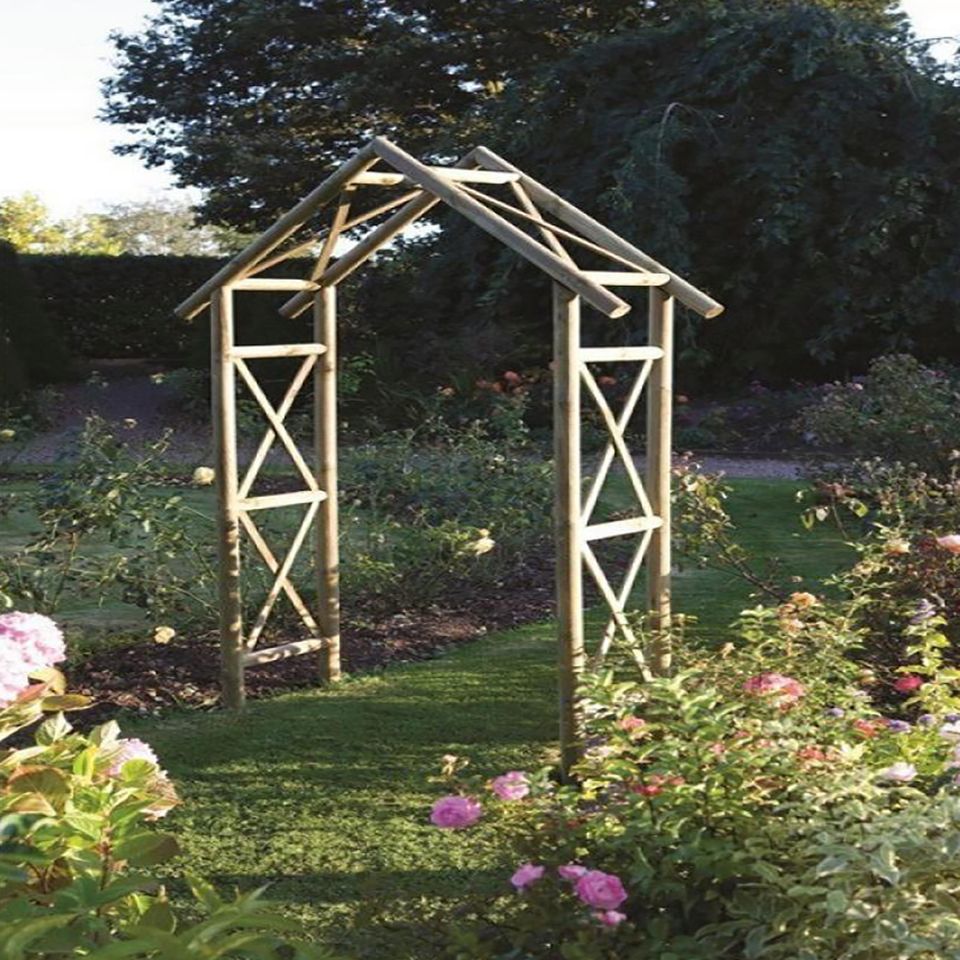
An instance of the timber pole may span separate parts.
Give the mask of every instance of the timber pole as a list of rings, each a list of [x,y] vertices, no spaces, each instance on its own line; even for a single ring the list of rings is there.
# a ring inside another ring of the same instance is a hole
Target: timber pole
[[[648,555],[647,570],[647,608],[650,615],[652,639],[650,661],[653,672],[662,676],[669,671],[672,659],[671,640],[671,480],[674,326],[674,299],[656,287],[649,290],[649,344],[663,351],[661,359],[655,362],[651,370],[647,411],[647,489],[653,513],[662,519],[662,524],[653,531]]]
[[[245,698],[243,663],[244,652],[240,582],[240,548],[236,427],[235,369],[232,354],[234,341],[233,291],[220,285],[213,291],[211,301],[212,401],[216,458],[217,520],[219,567],[218,573],[222,695],[224,706],[237,711],[243,706]]]
[[[558,641],[560,740],[562,767],[566,773],[580,757],[582,752],[582,718],[578,695],[578,688],[584,666],[584,640],[581,541],[580,388],[580,298],[556,281],[553,286],[554,374],[554,431],[556,586]]]
[[[337,415],[337,341],[336,286],[323,286],[314,296],[314,340],[327,348],[319,357],[314,376],[314,425],[318,485],[327,495],[320,505],[316,533],[316,557],[317,595],[320,632],[325,641],[320,653],[320,677],[325,682],[334,682],[341,679],[338,505]]]

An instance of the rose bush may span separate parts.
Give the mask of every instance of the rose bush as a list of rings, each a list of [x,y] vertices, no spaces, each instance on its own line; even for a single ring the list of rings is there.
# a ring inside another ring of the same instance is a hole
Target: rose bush
[[[530,792],[514,800],[496,787],[519,771],[496,776],[489,784],[484,816],[509,834],[516,867],[503,876],[501,897],[464,908],[469,921],[451,934],[451,957],[583,960],[617,957],[699,960],[724,956],[770,960],[870,960],[891,957],[931,960],[955,955],[960,936],[960,724],[959,673],[943,665],[942,617],[900,623],[904,683],[882,680],[857,662],[864,634],[852,626],[850,603],[805,595],[788,601],[805,612],[799,628],[779,605],[746,612],[720,655],[687,653],[677,676],[640,683],[626,672],[627,659],[588,679],[582,690],[588,733],[587,750],[570,783],[546,776],[524,776]],[[478,796],[478,785],[463,778],[454,764],[447,779]]]

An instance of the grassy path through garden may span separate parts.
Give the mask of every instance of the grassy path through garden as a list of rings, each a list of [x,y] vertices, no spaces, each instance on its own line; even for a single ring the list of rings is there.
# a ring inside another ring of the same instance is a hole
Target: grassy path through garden
[[[348,956],[396,960],[437,956],[424,921],[435,909],[478,888],[502,888],[513,864],[499,851],[491,827],[453,834],[429,827],[426,815],[437,790],[427,782],[446,752],[470,757],[476,770],[485,775],[536,764],[552,749],[555,732],[553,626],[547,623],[495,635],[434,660],[351,680],[332,690],[296,693],[251,705],[240,720],[223,714],[183,714],[126,728],[151,743],[179,785],[186,803],[169,818],[186,849],[185,865],[225,886],[271,885],[269,896],[306,923],[308,930]],[[845,559],[844,549],[825,527],[808,534],[798,525],[793,482],[778,480],[741,480],[731,504],[744,544],[761,556],[780,555],[790,571],[807,578],[827,574]],[[716,633],[744,606],[748,588],[717,572],[689,570],[678,575],[678,608],[699,617],[698,635]]]

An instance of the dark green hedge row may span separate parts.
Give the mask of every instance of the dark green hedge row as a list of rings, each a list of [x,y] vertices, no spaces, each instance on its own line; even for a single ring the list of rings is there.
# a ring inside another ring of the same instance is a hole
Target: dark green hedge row
[[[220,267],[224,261],[208,257],[43,255],[29,255],[22,258],[34,277],[46,312],[58,322],[74,355],[81,357],[113,358],[138,357],[181,359],[186,355],[192,325],[174,317],[173,308]]]
[[[73,365],[67,348],[57,326],[43,308],[33,276],[23,268],[22,259],[10,244],[0,241],[0,398],[16,397],[32,385],[60,381],[71,377]]]

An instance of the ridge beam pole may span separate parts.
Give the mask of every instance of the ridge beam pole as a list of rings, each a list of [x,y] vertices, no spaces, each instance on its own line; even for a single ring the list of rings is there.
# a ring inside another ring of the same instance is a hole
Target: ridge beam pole
[[[583,741],[582,709],[578,697],[578,688],[585,664],[583,607],[580,426],[580,298],[561,284],[553,283],[554,380],[554,461],[555,485],[556,597],[558,630],[559,706],[559,735],[563,771],[567,772],[582,757]]]
[[[228,709],[239,710],[245,702],[244,669],[244,647],[240,585],[240,514],[236,441],[236,412],[235,369],[231,355],[234,337],[233,296],[231,289],[221,286],[213,291],[211,302],[212,406],[216,460],[218,554],[219,622],[221,657],[221,686],[223,703]]]
[[[649,345],[662,349],[662,359],[654,362],[650,377],[647,410],[647,491],[653,513],[661,519],[661,524],[653,530],[647,560],[647,608],[651,616],[652,640],[650,661],[654,674],[663,675],[669,671],[672,659],[671,642],[671,481],[674,317],[674,299],[658,288],[649,288]]]

